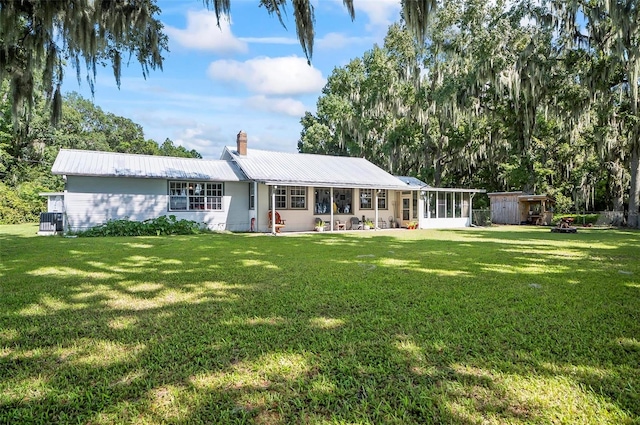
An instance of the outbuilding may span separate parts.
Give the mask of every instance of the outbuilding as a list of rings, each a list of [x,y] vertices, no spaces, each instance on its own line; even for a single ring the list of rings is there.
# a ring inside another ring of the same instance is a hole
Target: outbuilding
[[[553,198],[547,195],[526,194],[521,191],[513,192],[497,192],[487,193],[490,199],[491,211],[491,222],[497,224],[519,224],[550,225],[553,218],[553,206],[555,202]]]

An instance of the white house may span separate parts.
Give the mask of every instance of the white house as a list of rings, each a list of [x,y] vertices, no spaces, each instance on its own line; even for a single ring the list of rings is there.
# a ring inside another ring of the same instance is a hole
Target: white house
[[[393,176],[363,158],[276,152],[248,149],[246,133],[239,132],[236,147],[225,147],[219,160],[193,159],[61,149],[53,165],[52,173],[64,176],[66,183],[62,199],[66,230],[80,230],[101,224],[110,219],[144,220],[164,215],[170,215],[200,222],[215,230],[273,232],[268,217],[276,212],[286,222],[281,231],[308,231],[314,228],[315,218],[321,218],[331,230],[351,228],[351,224],[366,217],[382,228],[397,224],[405,227],[412,222],[423,228],[465,227],[471,224],[471,198],[481,190],[432,188],[417,179]]]

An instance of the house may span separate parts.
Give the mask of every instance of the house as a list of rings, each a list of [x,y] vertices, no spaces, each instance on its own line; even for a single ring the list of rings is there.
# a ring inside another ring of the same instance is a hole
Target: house
[[[349,223],[351,218],[370,219],[381,228],[397,223],[405,227],[413,221],[423,228],[470,226],[471,220],[471,198],[481,190],[432,188],[417,179],[393,176],[363,158],[276,152],[248,148],[246,133],[240,131],[234,147],[225,147],[219,160],[180,158],[61,149],[52,167],[52,173],[62,175],[66,182],[63,197],[65,230],[80,230],[101,224],[111,219],[143,220],[164,215],[201,222],[213,230],[273,232],[268,217],[276,212],[286,221],[282,231],[308,231],[313,229],[315,217],[321,217],[329,226],[330,230],[336,230],[338,223]]]
[[[547,195],[540,195],[526,194],[521,191],[513,192],[497,192],[487,193],[490,199],[491,211],[491,222],[497,224],[525,224],[550,225],[553,218],[553,209],[554,199]]]

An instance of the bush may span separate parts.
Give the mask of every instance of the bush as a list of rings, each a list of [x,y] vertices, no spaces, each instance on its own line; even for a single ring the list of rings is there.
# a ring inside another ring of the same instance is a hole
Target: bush
[[[23,199],[15,189],[0,182],[0,224],[18,224],[30,222],[36,222],[39,220],[38,211],[34,211],[34,209],[27,200]]]
[[[555,214],[552,220],[552,224],[557,224],[561,218],[565,218],[570,217],[574,219],[574,225],[582,225],[589,224],[594,225],[598,222],[599,214]]]
[[[85,231],[73,232],[73,234],[84,237],[117,236],[150,236],[173,235],[197,234],[204,231],[202,226],[197,222],[183,219],[177,220],[174,214],[169,216],[161,216],[157,218],[143,221],[133,221],[126,219],[110,220],[101,225],[93,227]]]
[[[555,211],[560,214],[567,213],[572,209],[574,205],[573,200],[569,197],[559,192],[552,195],[555,197]]]

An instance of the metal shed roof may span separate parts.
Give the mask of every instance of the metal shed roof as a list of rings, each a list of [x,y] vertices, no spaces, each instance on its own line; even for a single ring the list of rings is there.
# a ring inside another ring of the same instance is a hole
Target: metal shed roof
[[[483,189],[453,188],[439,188],[433,187],[429,185],[414,177],[406,176],[395,176],[404,182],[409,186],[415,189],[416,188],[424,191],[437,192],[461,192],[482,193],[486,191]]]
[[[294,153],[288,153],[249,149],[246,156],[238,155],[234,148],[228,146],[226,150],[251,180],[261,181],[269,185],[277,184],[325,187],[373,188],[380,189],[405,190],[417,190],[363,158]]]
[[[162,178],[197,180],[222,181],[244,181],[246,177],[235,163],[229,161],[171,157],[92,151],[61,149],[52,167],[52,174],[115,177]]]
[[[428,185],[420,180],[414,177],[406,176],[395,176],[399,179],[405,183],[406,185],[420,189],[426,187],[428,187]]]

